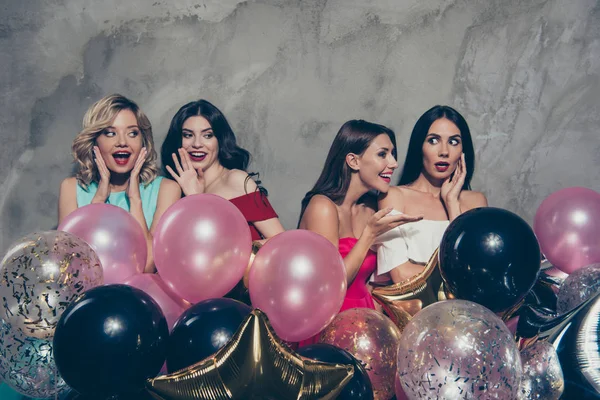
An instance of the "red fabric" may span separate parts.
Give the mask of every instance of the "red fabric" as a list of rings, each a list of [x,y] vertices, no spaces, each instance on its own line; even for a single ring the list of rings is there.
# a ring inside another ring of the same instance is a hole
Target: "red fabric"
[[[376,309],[373,299],[367,285],[370,276],[375,272],[377,263],[376,257],[376,253],[371,250],[369,250],[352,284],[348,287],[347,292],[339,312],[354,308],[363,308]],[[349,253],[359,239],[348,237],[339,239],[339,251],[343,258]],[[320,333],[308,339],[304,340],[299,343],[299,347],[305,346],[311,344],[317,343]]]
[[[278,217],[278,216],[270,204],[266,195],[258,190],[251,193],[228,200],[235,205],[242,213],[246,219],[250,228],[252,240],[259,240],[263,238],[252,222],[265,220]]]

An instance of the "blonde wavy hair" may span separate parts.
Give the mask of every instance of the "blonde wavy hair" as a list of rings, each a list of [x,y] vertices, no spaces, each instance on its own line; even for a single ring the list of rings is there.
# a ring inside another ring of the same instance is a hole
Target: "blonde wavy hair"
[[[113,94],[104,97],[92,105],[87,111],[83,119],[83,128],[74,139],[72,146],[72,154],[77,167],[76,179],[81,186],[87,189],[90,182],[99,182],[99,173],[93,155],[93,147],[96,143],[96,138],[103,133],[105,129],[111,126],[118,113],[123,110],[129,110],[134,113],[141,132],[143,146],[147,149],[146,160],[140,172],[140,181],[146,185],[153,181],[158,174],[157,157],[153,140],[152,127],[148,118],[140,109],[136,103],[119,94]]]

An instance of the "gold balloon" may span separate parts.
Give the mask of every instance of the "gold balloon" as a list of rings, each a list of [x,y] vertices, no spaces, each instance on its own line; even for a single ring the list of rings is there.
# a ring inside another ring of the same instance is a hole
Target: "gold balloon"
[[[326,363],[305,359],[296,354],[276,336],[263,312],[256,308],[244,321],[229,342],[215,354],[185,369],[149,380],[147,386],[148,391],[157,399],[170,400],[219,400],[260,398],[265,399],[335,399],[354,374],[353,366]]]
[[[258,240],[252,242],[252,250],[248,265],[244,274],[243,279],[243,283],[246,289],[249,287],[249,275],[251,268],[252,264],[257,253],[263,245],[263,241],[258,241]]]
[[[372,293],[374,299],[381,304],[384,309],[401,330],[407,322],[400,326],[407,315],[405,314],[414,315],[424,307],[437,301],[438,299],[438,292],[441,282],[438,266],[438,249],[436,249],[421,272],[401,282],[388,286],[375,288]],[[405,313],[398,311],[402,309]],[[389,313],[386,308],[390,309]]]
[[[410,313],[409,310],[420,310],[421,306],[421,300],[390,301],[382,297],[374,297],[374,298],[381,306],[386,315],[390,318],[399,329],[401,333],[410,320],[413,314]]]

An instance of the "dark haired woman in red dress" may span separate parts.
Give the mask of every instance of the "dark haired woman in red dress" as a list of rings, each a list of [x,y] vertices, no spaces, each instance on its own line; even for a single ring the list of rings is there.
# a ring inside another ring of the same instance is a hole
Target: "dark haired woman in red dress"
[[[180,108],[173,118],[161,150],[162,165],[181,187],[184,195],[205,193],[218,195],[230,201],[242,212],[248,223],[253,241],[263,241],[285,231],[276,213],[268,201],[266,190],[258,185],[252,177],[258,174],[250,174],[246,171],[250,156],[249,152],[237,145],[235,136],[228,122],[220,110],[206,100],[198,100],[187,104]],[[247,271],[244,278],[226,297],[230,297],[251,304],[246,286]]]
[[[285,231],[268,200],[266,190],[258,185],[246,171],[250,156],[249,152],[237,145],[235,136],[228,122],[220,110],[206,100],[198,100],[187,104],[180,108],[173,118],[167,135],[161,149],[161,159],[166,172],[171,175],[180,186],[185,195],[204,193],[214,194],[229,200],[240,209],[248,222],[253,240],[267,239]]]

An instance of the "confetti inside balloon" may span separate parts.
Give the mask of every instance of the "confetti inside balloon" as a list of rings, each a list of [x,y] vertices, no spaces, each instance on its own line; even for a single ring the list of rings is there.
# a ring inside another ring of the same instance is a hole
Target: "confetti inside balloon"
[[[388,400],[394,396],[394,377],[396,370],[396,357],[400,334],[398,327],[387,317],[375,310],[364,308],[355,308],[344,311],[337,315],[328,327],[321,334],[319,342],[334,345],[347,351],[363,364],[372,383],[374,398],[378,400]]]
[[[59,375],[55,366],[52,341],[25,336],[19,329],[13,329],[5,320],[0,320],[0,376],[2,380],[15,390],[27,396],[37,398],[48,398],[67,391],[68,387],[64,381]]]
[[[516,399],[522,374],[521,363],[517,347],[510,332],[503,322],[491,311],[478,304],[461,300],[447,300],[429,306],[414,316],[403,332],[398,349],[398,374],[402,384],[402,388],[408,399]]]
[[[0,298],[2,302],[1,317],[15,329],[19,329],[24,335],[42,339],[52,338],[58,320],[70,302],[87,290],[103,283],[103,274],[99,259],[94,251],[87,243],[70,233],[59,231],[49,231],[30,234],[12,244],[2,262],[0,288]]]
[[[567,277],[560,287],[558,295],[557,306],[557,312],[560,314],[566,313],[584,302],[600,291],[600,263],[596,263],[585,267],[576,271]]]
[[[563,393],[565,385],[563,373],[561,367],[556,350],[552,344],[544,341],[540,341],[521,352],[521,357],[523,365],[523,376],[519,397],[520,400],[531,400],[535,399],[546,400],[558,400]]]

